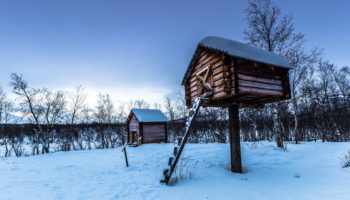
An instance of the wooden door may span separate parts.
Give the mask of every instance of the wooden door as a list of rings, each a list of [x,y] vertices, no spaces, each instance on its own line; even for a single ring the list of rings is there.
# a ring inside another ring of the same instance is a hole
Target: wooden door
[[[131,136],[132,141],[133,145],[135,143],[137,143],[137,132],[136,131],[132,131]]]

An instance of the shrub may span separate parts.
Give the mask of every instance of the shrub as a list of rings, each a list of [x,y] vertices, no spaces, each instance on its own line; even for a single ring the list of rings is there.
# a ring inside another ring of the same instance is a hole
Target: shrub
[[[342,159],[342,166],[343,168],[350,167],[350,150],[348,150],[348,151],[344,156]]]
[[[182,157],[177,164],[177,165],[174,171],[174,175],[172,179],[170,180],[169,185],[173,185],[177,183],[182,180],[188,179],[192,179],[194,176],[197,169],[198,163],[198,161],[194,163],[189,162],[190,158]]]

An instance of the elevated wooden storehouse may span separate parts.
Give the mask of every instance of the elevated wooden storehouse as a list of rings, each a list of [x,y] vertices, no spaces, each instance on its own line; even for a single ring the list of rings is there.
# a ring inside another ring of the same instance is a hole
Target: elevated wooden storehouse
[[[291,67],[282,57],[274,53],[242,43],[223,38],[210,36],[200,41],[183,79],[182,84],[185,88],[186,100],[186,105],[191,108],[196,97],[209,97],[210,101],[202,106],[226,107],[229,105],[236,104],[240,107],[255,107],[267,103],[291,98],[290,97],[289,70]]]
[[[127,127],[128,136],[127,141],[128,139],[128,144],[133,145],[139,145],[147,143],[151,143],[166,142],[167,140],[167,123],[168,119],[166,117],[161,111],[152,109],[132,109],[126,121]]]
[[[210,36],[200,41],[189,65],[182,82],[185,88],[186,105],[191,108],[186,126],[186,130],[184,136],[178,139],[178,146],[174,147],[173,156],[169,157],[168,163],[169,167],[163,170],[164,178],[162,182],[168,183],[180,157],[191,130],[193,120],[197,114],[200,106],[219,107],[228,107],[230,132],[229,136],[230,142],[231,171],[242,173],[239,118],[239,108],[248,107],[257,107],[264,104],[282,100],[289,99],[291,95],[289,80],[289,71],[291,67],[281,56],[265,50],[238,42],[223,38]]]

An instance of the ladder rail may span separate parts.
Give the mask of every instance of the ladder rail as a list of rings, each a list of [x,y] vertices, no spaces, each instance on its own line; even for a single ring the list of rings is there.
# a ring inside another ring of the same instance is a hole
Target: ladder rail
[[[169,161],[170,169],[170,171],[167,167],[163,173],[165,179],[160,182],[165,182],[167,185],[176,167],[176,165],[178,161],[180,158],[181,154],[188,139],[189,135],[192,125],[192,123],[198,112],[201,104],[203,101],[208,99],[200,97],[198,99],[197,97],[193,106],[190,111],[189,118],[186,123],[186,127],[185,134],[182,138],[180,147],[178,151],[176,149],[176,153],[174,161],[173,162],[173,157],[170,157]]]

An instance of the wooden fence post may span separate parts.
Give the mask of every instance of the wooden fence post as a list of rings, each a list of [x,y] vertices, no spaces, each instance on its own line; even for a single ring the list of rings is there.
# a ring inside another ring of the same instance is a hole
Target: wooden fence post
[[[127,143],[125,143],[122,149],[122,151],[123,151],[125,156],[126,166],[127,168],[129,166],[128,161],[127,155],[126,148]]]

